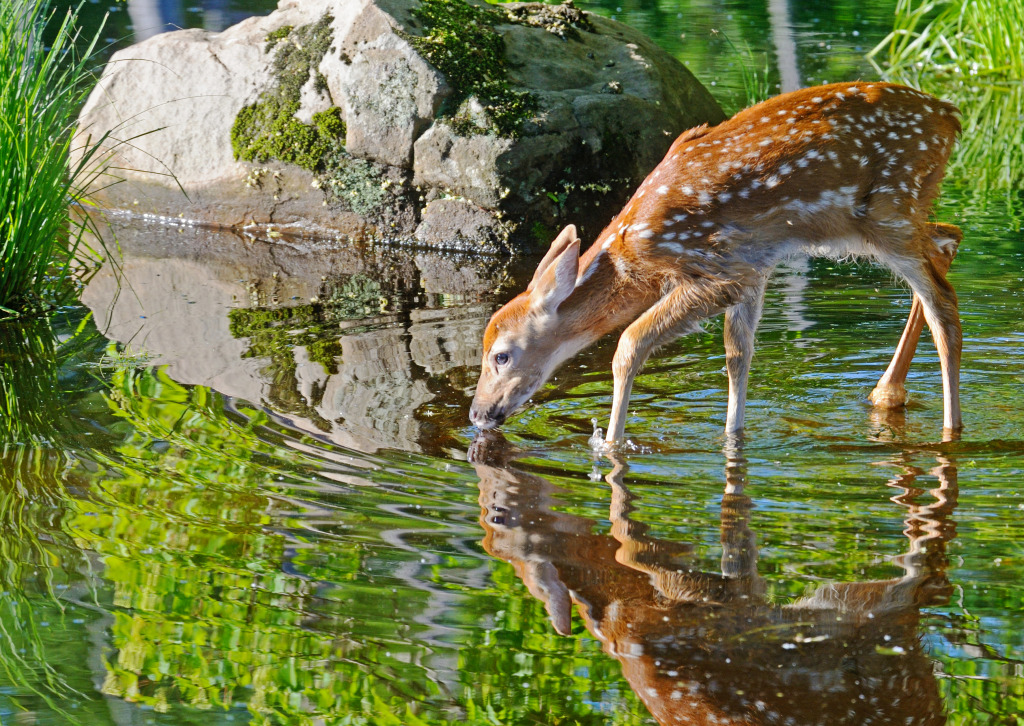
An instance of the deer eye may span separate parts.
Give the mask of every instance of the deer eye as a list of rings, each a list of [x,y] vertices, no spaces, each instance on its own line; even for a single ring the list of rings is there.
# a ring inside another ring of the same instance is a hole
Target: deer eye
[[[495,355],[494,360],[497,366],[503,366],[508,364],[510,360],[509,354],[505,352],[502,352]]]

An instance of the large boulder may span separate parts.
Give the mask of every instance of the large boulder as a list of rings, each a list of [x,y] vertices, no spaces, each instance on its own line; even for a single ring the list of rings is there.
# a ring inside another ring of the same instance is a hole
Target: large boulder
[[[634,29],[574,8],[527,3],[492,6],[447,0],[284,0],[272,15],[249,19],[220,33],[188,30],[158,35],[114,55],[80,117],[80,134],[106,139],[111,173],[125,180],[98,193],[105,205],[135,213],[232,227],[273,226],[287,232],[410,240],[437,245],[492,245],[573,220],[594,235],[658,161],[676,135],[691,126],[723,120],[722,110],[686,68]]]

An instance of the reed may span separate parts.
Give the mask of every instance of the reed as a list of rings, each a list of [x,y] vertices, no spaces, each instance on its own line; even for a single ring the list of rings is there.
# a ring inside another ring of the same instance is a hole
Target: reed
[[[1014,194],[1024,182],[1024,146],[1021,142],[1021,125],[1024,118],[1024,55],[1021,51],[1020,33],[1024,25],[1024,3],[999,0],[898,0],[892,32],[867,55],[869,59],[884,77],[914,86],[952,101],[961,108],[963,115],[963,133],[958,149],[950,163],[950,176],[970,179],[984,189],[1002,189]]]
[[[69,205],[86,202],[83,192],[103,175],[101,144],[107,137],[87,142],[84,148],[73,150],[76,117],[94,81],[91,59],[100,30],[89,42],[79,37],[74,10],[62,16],[48,10],[47,0],[4,0],[0,5],[0,317],[15,317],[71,301],[75,293],[74,282],[96,266],[102,251],[89,246],[83,235],[93,226],[86,215],[73,215]]]

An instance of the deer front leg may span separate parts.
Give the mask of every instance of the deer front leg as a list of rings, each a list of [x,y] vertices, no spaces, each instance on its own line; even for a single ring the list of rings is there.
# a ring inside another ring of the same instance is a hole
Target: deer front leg
[[[752,291],[749,298],[729,308],[725,315],[724,337],[729,385],[729,393],[726,428],[726,434],[736,434],[744,428],[745,406],[749,374],[754,345],[756,331],[763,309],[764,295],[768,277],[767,273],[762,278],[758,287]]]
[[[915,293],[906,326],[890,364],[869,396],[869,400],[877,407],[885,409],[893,409],[905,406],[907,399],[905,381],[925,323],[925,317],[920,298]],[[932,223],[928,225],[928,234],[936,249],[934,260],[935,268],[944,275],[949,269],[962,239],[962,231],[953,225]]]
[[[622,334],[613,361],[614,390],[611,415],[605,443],[611,443],[622,438],[630,395],[635,378],[651,353],[657,346],[688,333],[699,331],[699,322],[730,307],[740,295],[744,287],[735,282],[706,279],[682,284],[668,293],[630,325]]]

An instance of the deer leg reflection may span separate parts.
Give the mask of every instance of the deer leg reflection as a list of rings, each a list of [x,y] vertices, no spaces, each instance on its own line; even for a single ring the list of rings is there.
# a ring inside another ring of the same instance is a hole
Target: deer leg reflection
[[[626,485],[626,467],[618,460],[606,478],[611,488],[611,532],[605,533],[595,521],[564,511],[558,488],[543,477],[513,468],[474,461],[479,475],[485,550],[511,564],[531,593],[545,604],[557,631],[568,632],[569,602],[575,605],[587,629],[620,664],[623,676],[660,724],[819,724],[859,726],[869,723],[938,726],[946,721],[932,664],[920,640],[920,608],[947,601],[945,544],[956,532],[950,516],[956,503],[956,468],[944,458],[929,472],[901,463],[901,474],[889,483],[901,490],[893,499],[905,509],[906,552],[896,559],[903,575],[887,580],[818,585],[808,596],[784,605],[767,601],[757,569],[758,555],[751,526],[751,500],[744,494],[745,462],[734,450],[728,454],[720,523],[723,554],[720,572],[701,571],[697,547],[656,537],[639,518],[641,503]],[[927,497],[917,483],[931,474],[939,481]]]
[[[610,512],[611,532],[620,545],[615,556],[618,563],[650,575],[652,584],[662,596],[677,602],[691,601],[716,602],[742,597],[760,595],[763,591],[763,582],[757,575],[757,559],[756,538],[749,525],[752,502],[743,492],[746,476],[746,462],[741,458],[729,458],[726,468],[726,491],[723,497],[720,517],[722,552],[720,576],[700,571],[694,556],[694,545],[653,538],[648,535],[649,526],[632,519],[634,497],[623,482],[627,467],[616,455],[611,455],[613,469],[606,477],[612,492]]]

